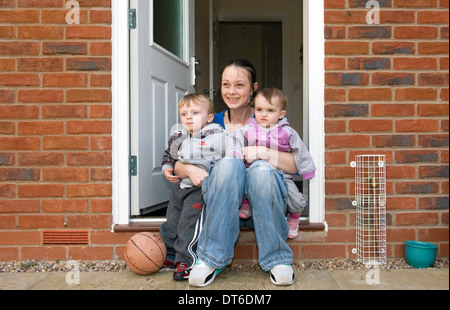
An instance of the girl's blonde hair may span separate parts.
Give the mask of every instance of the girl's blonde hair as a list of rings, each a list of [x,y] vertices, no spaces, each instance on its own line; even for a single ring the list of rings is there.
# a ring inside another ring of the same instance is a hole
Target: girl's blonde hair
[[[198,105],[202,103],[207,104],[208,114],[214,114],[215,112],[214,105],[210,98],[205,95],[201,94],[188,94],[183,97],[180,101],[178,107],[179,109],[185,106],[189,107],[192,103]]]

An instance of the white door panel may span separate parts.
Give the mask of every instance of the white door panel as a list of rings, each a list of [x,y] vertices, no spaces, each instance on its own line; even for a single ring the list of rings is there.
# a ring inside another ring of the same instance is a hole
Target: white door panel
[[[130,0],[130,8],[136,9],[137,28],[130,30],[131,102],[131,155],[137,156],[137,176],[131,176],[131,215],[139,215],[143,209],[163,203],[167,201],[174,186],[166,180],[161,171],[162,156],[167,144],[170,134],[170,129],[179,121],[178,112],[178,103],[182,96],[194,91],[190,63],[194,49],[194,13],[194,0]],[[172,20],[170,24],[174,31],[164,26],[164,20],[160,21],[161,25],[155,25],[164,14],[172,14],[172,6],[178,15],[177,20]],[[174,35],[174,41],[182,39],[182,43],[165,42],[166,37]],[[154,31],[164,31],[164,36],[155,35]],[[153,38],[160,40],[160,44],[153,42]],[[173,51],[166,49],[164,45]]]

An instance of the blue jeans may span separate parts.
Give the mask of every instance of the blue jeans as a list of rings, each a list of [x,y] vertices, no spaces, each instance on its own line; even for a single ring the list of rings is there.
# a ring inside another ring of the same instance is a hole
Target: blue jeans
[[[211,168],[210,175],[202,182],[203,197],[207,206],[205,222],[198,242],[197,255],[208,265],[219,270],[232,262],[234,255],[234,248],[240,232],[240,227],[246,226],[254,229],[258,249],[260,266],[265,272],[280,264],[291,264],[293,257],[292,251],[286,242],[289,229],[285,215],[288,192],[282,173],[275,169],[265,161],[258,161],[254,163],[247,169],[243,163],[236,159],[223,159]],[[252,212],[252,217],[245,221],[240,220],[238,213],[245,194]]]

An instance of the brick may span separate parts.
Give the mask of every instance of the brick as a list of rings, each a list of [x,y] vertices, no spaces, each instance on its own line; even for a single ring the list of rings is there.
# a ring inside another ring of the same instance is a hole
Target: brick
[[[22,185],[18,184],[18,198],[35,198],[58,197],[63,197],[64,193],[64,186],[59,184],[32,184]]]
[[[376,88],[358,89],[354,88],[356,89],[351,89],[349,90],[349,94],[348,96],[350,101],[380,101],[391,100],[392,98],[392,93],[390,88]]]
[[[112,81],[111,74],[91,74],[90,77],[90,86],[97,87],[111,87],[112,85]]]
[[[24,260],[67,260],[66,253],[66,247],[62,246],[42,246],[40,247],[23,247],[20,249],[21,259]]]
[[[37,119],[39,115],[39,109],[37,106],[29,105],[10,105],[12,106],[6,105],[8,106],[0,106],[0,118],[3,119]]]
[[[439,187],[437,183],[435,182],[409,181],[411,182],[405,181],[407,182],[397,182],[396,187],[396,192],[400,194],[429,194],[436,193],[439,191]]]
[[[112,200],[110,199],[90,199],[90,208],[91,212],[96,213],[111,213],[112,209]]]
[[[53,102],[63,102],[64,95],[62,90],[42,89],[35,90],[18,90],[18,102],[29,103]]]
[[[0,13],[0,23],[38,23],[39,21],[39,11],[35,10],[11,9],[13,10],[1,10]]]
[[[3,150],[39,150],[40,148],[40,138],[38,137],[0,137],[0,151]]]
[[[325,106],[325,115],[328,117],[354,117],[367,116],[369,111],[369,108],[367,104],[329,104]]]
[[[445,178],[449,179],[449,167],[447,166],[419,166],[418,174],[419,178]]]
[[[414,119],[410,120],[399,120],[395,121],[395,128],[396,132],[419,132],[438,131],[439,124],[437,120],[427,119]]]
[[[57,0],[18,0],[18,7],[33,8],[39,7],[42,8],[49,7],[53,7],[60,8],[61,6],[61,1]]]
[[[393,59],[393,68],[396,70],[419,70],[424,69],[429,70],[433,70],[437,69],[437,61],[435,58],[423,57],[418,58],[414,57],[397,57]]]
[[[0,134],[14,134],[15,132],[15,123],[13,122],[4,122],[0,121]]]
[[[13,184],[0,184],[0,198],[14,198],[15,196],[15,185]]]
[[[414,85],[415,83],[415,74],[411,73],[374,73],[372,76],[372,84],[375,85],[391,85],[389,86],[398,85]]]
[[[449,16],[448,11],[418,11],[417,14],[417,22],[420,24],[448,24],[449,22]]]
[[[17,246],[22,245],[39,245],[41,240],[40,232],[36,230],[24,231],[10,230],[12,231],[0,231],[0,245],[13,245]]]
[[[317,245],[305,245],[301,246],[301,257],[305,259],[312,258],[316,259],[319,258],[326,258],[345,257],[346,253],[345,252],[345,247],[341,245],[335,245],[319,244]]]
[[[438,28],[436,27],[422,26],[396,26],[394,29],[394,38],[397,39],[437,39],[438,37]]]
[[[373,70],[386,69],[390,69],[390,59],[388,58],[349,58],[348,61],[348,69],[355,70]]]
[[[40,83],[39,74],[35,73],[8,73],[6,74],[0,74],[0,86],[39,86]]]
[[[348,126],[348,130],[351,132],[384,132],[386,131],[391,132],[393,127],[393,123],[392,120],[381,120],[372,119],[368,120],[350,120]]]
[[[438,222],[438,215],[435,213],[416,212],[418,213],[400,213],[396,214],[396,220],[395,224],[400,226],[405,225],[436,225]]]
[[[86,105],[43,105],[42,108],[42,117],[47,119],[54,118],[87,118],[87,109]]]
[[[328,85],[334,86],[343,85],[368,85],[369,81],[369,75],[366,73],[325,73],[325,84]]]
[[[15,200],[17,199],[9,200],[3,199],[1,200],[0,201],[0,213],[29,213],[40,212],[40,201],[38,200],[32,200],[28,199],[24,200]]]
[[[446,197],[427,197],[419,198],[419,204],[418,202],[419,209],[432,210],[444,210],[449,209],[449,198],[448,196]]]
[[[355,173],[353,168],[349,166],[343,166],[345,167],[337,166],[331,166],[325,168],[326,177],[327,181],[329,179],[338,179],[353,178]]]
[[[415,168],[411,166],[399,166],[397,165],[395,166],[390,165],[386,167],[386,174],[390,176],[388,177],[394,179],[399,179],[414,178],[416,174],[415,172]]]
[[[27,55],[38,55],[40,50],[40,43],[38,42],[19,42],[21,41],[15,42],[3,41],[1,42],[0,43],[0,55],[12,55],[16,56]]]
[[[437,96],[437,90],[434,88],[400,88],[395,90],[395,99],[401,101],[406,101],[406,100],[410,101],[431,100],[435,100]]]
[[[443,228],[437,227],[435,228],[419,228],[418,231],[418,240],[424,241],[425,242],[429,242],[444,241],[448,242],[449,238],[449,231],[448,227]]]
[[[19,165],[24,166],[59,166],[63,165],[64,161],[64,156],[62,153],[48,152],[41,152],[31,153],[25,152],[27,153],[19,153],[18,157],[18,161]]]
[[[14,90],[2,89],[0,89],[0,103],[14,103],[15,101],[15,94]]]
[[[449,74],[447,73],[419,73],[418,76],[418,85],[425,86],[448,86],[449,84]]]
[[[391,36],[391,27],[385,26],[351,26],[348,30],[348,38],[353,39],[369,39],[390,38]]]
[[[405,0],[397,0],[395,1],[395,5],[396,7],[405,8],[436,8],[437,6],[437,0],[417,0],[413,1]]]
[[[62,136],[48,136],[44,137],[43,142],[43,146],[45,150],[57,150],[55,149],[64,150],[71,150],[75,149],[84,150],[88,148],[88,138],[83,136],[78,136],[72,137],[66,136],[60,135]]]
[[[42,46],[42,51],[44,55],[87,55],[87,43],[83,42],[69,42],[65,41],[63,42],[44,42]]]
[[[15,71],[15,59],[14,59],[2,58],[4,59],[0,59],[0,71]]]
[[[104,229],[110,227],[112,218],[111,214],[73,214],[75,215],[69,214],[71,215],[67,215],[67,228],[88,228],[99,229],[103,228]]]
[[[418,145],[422,147],[449,147],[449,138],[448,134],[435,134],[431,135],[419,135],[418,138]]]
[[[66,59],[66,70],[89,71],[107,71],[111,70],[111,62],[110,58],[104,58],[98,57],[100,58],[74,58]]]
[[[415,54],[415,44],[412,42],[404,42],[390,41],[388,42],[374,42],[372,45],[372,52],[375,54],[393,55],[396,54]]]
[[[36,181],[40,180],[40,171],[39,169],[31,168],[0,168],[0,181]]]
[[[111,54],[112,49],[111,42],[91,42],[90,45],[90,55],[93,56],[110,56]]]
[[[415,137],[412,135],[395,135],[389,134],[391,135],[380,135],[372,136],[372,144],[373,146],[378,148],[391,147],[411,147],[415,146]]]
[[[91,150],[111,150],[112,148],[112,140],[110,136],[103,137],[103,136],[98,137],[94,136],[90,137],[90,144]]]
[[[52,39],[54,40],[63,39],[64,34],[64,30],[62,26],[18,26],[18,39],[28,39],[32,40],[41,39]]]
[[[448,116],[449,114],[449,105],[447,104],[418,104],[417,109],[417,115],[420,116]]]
[[[86,87],[88,82],[88,78],[87,74],[71,73],[50,73],[43,75],[43,87]]]
[[[343,26],[335,26],[325,25],[324,29],[324,33],[325,39],[344,39],[346,34],[346,28]]]
[[[448,42],[419,42],[418,45],[418,51],[419,55],[440,55],[440,54],[444,55],[448,55],[449,53],[449,47]]]
[[[436,151],[418,150],[405,150],[403,151],[399,151],[395,152],[395,160],[399,163],[433,163],[438,161],[438,155]]]
[[[111,91],[102,89],[74,89],[66,91],[66,101],[69,102],[111,102]]]
[[[67,121],[66,128],[67,133],[70,134],[92,134],[111,133],[111,121]]]
[[[346,91],[343,89],[337,89],[325,88],[325,102],[340,102],[345,101],[346,97]]]
[[[370,145],[370,137],[366,135],[338,135],[334,136],[326,136],[325,139],[325,143],[326,147],[331,149],[338,148],[361,147],[369,147]]]
[[[62,24],[66,25],[67,24],[66,20],[66,16],[69,11],[69,9],[63,9],[65,10],[57,9],[45,9],[41,10],[41,23],[44,24]],[[86,10],[80,9],[79,12],[80,24],[87,24],[88,22],[88,11]]]
[[[64,227],[64,215],[19,215],[18,220],[20,229],[27,229],[48,228],[60,228]]]
[[[25,72],[57,72],[63,70],[63,60],[56,58],[20,58],[17,60],[18,66],[18,71]]]
[[[89,199],[69,199],[65,198],[63,199],[46,199],[42,200],[42,211],[46,213],[85,213],[89,211]]]
[[[71,182],[87,182],[89,179],[89,172],[88,168],[73,168],[43,168],[42,177],[42,181],[50,181]]]
[[[415,106],[412,104],[373,104],[371,107],[371,115],[374,116],[414,116],[415,114]]]
[[[325,55],[365,55],[369,53],[369,42],[336,42],[326,41],[325,44]]]
[[[67,165],[70,166],[110,166],[112,162],[111,159],[111,152],[78,152],[74,153],[67,153]]]
[[[111,26],[94,26],[88,25],[90,26],[71,26],[66,28],[66,38],[69,39],[111,39]]]
[[[93,118],[106,118],[110,119],[112,115],[112,112],[111,105],[91,105],[90,108],[90,117]]]
[[[390,11],[389,11],[384,10],[380,11],[380,24],[392,23],[395,24],[407,24],[405,23],[411,24],[415,22],[415,12],[413,11],[404,11],[400,10]]]
[[[325,123],[325,132],[328,133],[342,133],[346,131],[346,125],[345,121],[341,120],[337,121],[326,120]]]
[[[112,21],[111,10],[90,10],[90,19],[91,23],[100,24],[111,24]]]
[[[388,196],[386,202],[386,206],[387,210],[415,210],[416,208],[416,198],[414,197],[406,197],[402,196],[400,197],[396,197]]]
[[[112,259],[113,255],[113,247],[109,246],[104,246],[88,247],[83,246],[79,247],[70,247],[68,255],[71,259],[76,260],[108,260]]]
[[[331,164],[329,165],[336,164],[345,164],[346,162],[346,152],[344,151],[326,151],[325,154],[325,160],[326,164]]]

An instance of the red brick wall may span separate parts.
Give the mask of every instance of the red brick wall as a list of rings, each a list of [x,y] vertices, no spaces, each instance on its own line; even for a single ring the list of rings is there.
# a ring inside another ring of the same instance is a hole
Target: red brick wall
[[[366,0],[325,0],[326,102],[325,108],[326,124],[326,218],[329,228],[325,243],[346,245],[346,255],[350,253],[355,237],[355,210],[351,203],[354,193],[354,171],[348,164],[355,159],[355,155],[370,154],[385,154],[387,161],[387,226],[388,256],[403,257],[403,240],[420,240],[439,244],[439,255],[448,256],[449,161],[448,140],[449,91],[448,24],[449,0],[380,0],[380,25],[367,25],[366,20]]]
[[[122,259],[123,247],[133,232],[110,233],[112,218],[111,211],[111,0],[80,0],[80,25],[67,25],[65,0],[0,0],[0,260],[31,259]],[[381,0],[381,24],[370,28],[365,22],[365,1],[347,0],[325,0],[326,72],[326,216],[329,232],[302,231],[297,241],[289,241],[296,258],[313,259],[317,258],[352,257],[351,250],[355,245],[355,210],[352,204],[354,171],[349,165],[356,155],[365,152],[386,154],[388,162],[388,256],[402,257],[403,241],[411,238],[440,244],[439,255],[448,257],[448,0],[417,0],[413,1]],[[87,245],[43,245],[44,230],[88,232]],[[243,262],[256,261],[257,253],[253,232],[246,231],[241,234],[236,252],[236,259]]]
[[[0,260],[21,259],[32,259],[83,258],[100,259],[113,258],[114,248],[97,241],[102,232],[110,230],[112,218],[111,211],[111,148],[111,0],[80,0],[80,24],[66,24],[66,0],[0,0]],[[48,230],[66,229],[88,231],[89,247],[42,246],[43,229]],[[109,244],[123,243],[123,240],[110,239]]]

